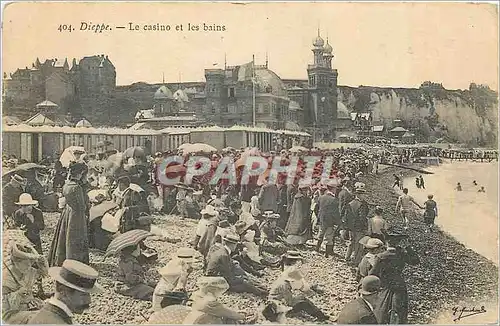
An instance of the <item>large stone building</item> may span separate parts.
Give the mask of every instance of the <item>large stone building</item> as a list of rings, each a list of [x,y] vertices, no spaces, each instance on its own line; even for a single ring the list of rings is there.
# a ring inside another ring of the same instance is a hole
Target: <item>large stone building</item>
[[[115,68],[107,56],[101,55],[97,55],[83,58],[78,62],[73,58],[71,68],[67,60],[48,59],[42,64],[37,57],[31,68],[18,69],[8,77],[4,73],[3,88],[3,97],[4,109],[11,114],[23,117],[32,115],[36,104],[45,100],[49,100],[57,104],[62,114],[70,111],[74,113],[83,112],[95,105],[98,100],[103,97],[107,98],[113,93],[116,87],[116,73]]]
[[[308,79],[300,80],[283,80],[275,73],[269,69],[267,59],[265,65],[257,65],[254,60],[246,64],[234,66],[226,66],[222,69],[205,69],[205,76],[206,82],[183,84],[163,84],[153,93],[153,106],[155,117],[178,114],[179,109],[191,111],[206,122],[222,126],[229,126],[237,124],[246,125],[251,125],[255,122],[256,126],[278,129],[304,129],[315,132],[317,139],[333,139],[337,117],[337,70],[332,68],[333,50],[330,44],[321,38],[318,30],[318,35],[313,41],[313,62],[307,68]],[[179,97],[175,94],[182,94],[183,101],[179,101]],[[183,103],[184,107],[180,108],[178,103]]]

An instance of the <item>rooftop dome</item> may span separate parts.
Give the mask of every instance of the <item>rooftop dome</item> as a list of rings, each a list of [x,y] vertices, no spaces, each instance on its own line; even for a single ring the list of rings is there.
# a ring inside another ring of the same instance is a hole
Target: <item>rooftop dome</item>
[[[164,85],[160,87],[159,87],[157,91],[155,92],[154,97],[155,100],[164,99],[172,99],[173,97],[172,92]]]
[[[318,35],[313,41],[313,45],[314,47],[318,47],[319,48],[324,46],[324,40],[320,37],[319,33]]]
[[[324,47],[324,53],[327,54],[332,54],[333,50],[332,46],[328,43],[328,39],[327,42],[325,46]]]
[[[87,120],[85,119],[83,119],[79,121],[78,122],[75,127],[84,127],[88,128],[92,127],[91,123]]]
[[[178,89],[178,90],[174,92],[173,97],[176,101],[187,102],[189,102],[189,98],[185,91],[181,89]]]
[[[269,93],[276,96],[284,97],[288,98],[288,94],[286,90],[285,85],[278,75],[272,71],[266,68],[258,67],[255,69],[256,89],[256,93]],[[242,65],[238,67],[238,81],[252,81],[252,63],[247,63],[249,64]]]

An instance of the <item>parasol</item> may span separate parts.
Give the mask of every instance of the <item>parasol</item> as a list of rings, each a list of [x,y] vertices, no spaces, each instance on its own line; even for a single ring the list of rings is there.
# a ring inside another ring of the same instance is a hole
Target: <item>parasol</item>
[[[106,201],[102,203],[94,206],[90,208],[90,213],[89,222],[92,222],[94,219],[102,217],[107,212],[119,206],[115,202],[111,201]]]
[[[109,176],[113,176],[115,172],[121,165],[123,158],[123,154],[121,153],[118,153],[110,155],[104,163],[104,170],[106,171],[106,175]]]
[[[68,168],[71,161],[76,161],[75,152],[87,153],[86,152],[84,148],[85,147],[77,146],[70,146],[64,150],[59,159],[63,167]]]
[[[8,177],[8,175],[13,175],[11,174],[18,173],[22,174],[25,172],[35,169],[43,170],[47,170],[49,169],[45,166],[34,163],[25,163],[20,165],[19,165],[15,168],[5,173],[3,176],[4,179]]]
[[[114,239],[109,245],[104,256],[105,257],[118,254],[120,251],[127,247],[137,245],[143,240],[152,235],[150,232],[144,230],[138,229],[134,229],[121,234]]]
[[[291,148],[290,147],[289,152],[295,153],[300,152],[305,152],[310,151],[306,148],[301,146],[295,146]]]
[[[183,150],[191,146],[193,144],[189,143],[183,143],[185,144],[181,144],[178,148],[178,150]]]
[[[142,157],[140,158],[145,158],[145,149],[139,146],[135,146],[133,147],[127,148],[123,153],[123,159],[133,158]]]
[[[202,143],[195,143],[182,150],[183,155],[186,155],[192,153],[208,153],[217,152],[216,148],[210,145]]]

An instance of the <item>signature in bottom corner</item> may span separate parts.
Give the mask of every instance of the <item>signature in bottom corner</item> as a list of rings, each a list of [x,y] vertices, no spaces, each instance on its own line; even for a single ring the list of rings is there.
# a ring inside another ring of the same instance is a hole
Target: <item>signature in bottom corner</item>
[[[481,308],[471,307],[473,308],[463,307],[453,307],[452,309],[454,318],[453,321],[456,322],[462,319],[487,312],[484,306],[479,307]]]

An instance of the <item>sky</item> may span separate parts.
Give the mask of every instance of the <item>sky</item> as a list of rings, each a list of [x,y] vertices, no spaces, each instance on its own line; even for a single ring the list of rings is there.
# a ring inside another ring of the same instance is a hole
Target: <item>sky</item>
[[[439,3],[265,3],[240,4],[218,3],[54,3],[16,3],[7,5],[3,10],[2,60],[3,72],[12,73],[18,68],[30,67],[37,57],[42,61],[48,58],[72,59],[97,54],[107,54],[117,69],[117,85],[125,85],[140,81],[152,83],[161,83],[164,74],[166,82],[193,81],[204,81],[204,68],[223,68],[225,56],[229,66],[250,62],[255,54],[256,64],[264,64],[268,52],[269,68],[284,79],[307,79],[307,64],[313,63],[312,42],[317,35],[319,27],[322,38],[328,39],[334,50],[333,66],[339,71],[339,85],[360,86],[417,87],[424,81],[440,82],[447,89],[466,89],[471,82],[487,84],[493,89],[498,90],[498,6],[491,4]],[[80,30],[82,22],[109,25],[112,30],[99,33]],[[226,31],[187,31],[188,24],[197,25],[202,29],[204,24],[224,26]],[[144,31],[144,25],[157,23],[171,26],[171,31]],[[73,31],[58,31],[60,25],[72,25]],[[129,23],[139,26],[139,31],[129,31]],[[176,26],[181,24],[184,30],[176,31]],[[123,25],[126,29],[115,29]]]

